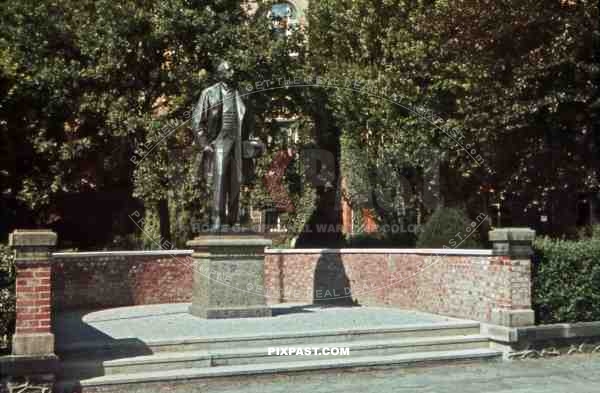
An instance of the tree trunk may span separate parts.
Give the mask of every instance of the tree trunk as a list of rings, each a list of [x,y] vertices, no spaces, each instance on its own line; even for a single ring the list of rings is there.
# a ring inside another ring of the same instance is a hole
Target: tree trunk
[[[161,245],[168,241],[171,242],[170,220],[169,213],[169,205],[167,199],[161,199],[158,204],[159,227],[160,233],[160,241]]]

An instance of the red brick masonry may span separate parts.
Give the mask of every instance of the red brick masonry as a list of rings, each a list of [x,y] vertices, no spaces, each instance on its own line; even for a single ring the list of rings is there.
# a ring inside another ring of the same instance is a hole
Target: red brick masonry
[[[269,303],[290,302],[310,302],[314,299],[325,300],[340,296],[350,296],[358,304],[398,307],[487,322],[491,321],[493,309],[531,309],[531,273],[529,260],[510,259],[506,256],[493,256],[490,250],[349,250],[271,250],[265,260],[265,287]]]
[[[134,305],[185,302],[191,301],[192,281],[191,252],[175,251],[171,252],[162,251],[158,252],[116,252],[94,253],[54,253],[52,260],[52,304],[55,311],[71,309],[93,309]]]
[[[25,264],[20,264],[17,270],[16,285],[16,309],[18,317],[16,323],[16,334],[42,333],[49,333],[51,329],[51,304],[50,265],[46,262],[37,263],[33,262]]]
[[[512,259],[506,256],[493,256],[491,250],[412,250],[404,249],[294,250],[267,250],[265,261],[265,293],[269,304],[285,302],[310,303],[335,298],[350,299],[359,304],[406,308],[487,322],[491,319],[492,309],[531,309],[531,294],[530,261],[525,259]],[[154,253],[127,252],[105,253],[54,253],[52,260],[52,302],[54,311],[82,308],[99,308],[158,303],[190,302],[192,287],[191,251],[173,251],[174,257],[165,251]]]

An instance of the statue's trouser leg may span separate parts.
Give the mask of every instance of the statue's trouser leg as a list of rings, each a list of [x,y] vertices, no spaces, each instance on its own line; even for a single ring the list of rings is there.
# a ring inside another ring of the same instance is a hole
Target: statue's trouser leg
[[[228,211],[227,224],[233,226],[239,223],[238,219],[240,200],[240,182],[238,181],[237,174],[242,169],[238,167],[242,164],[236,160],[232,148],[230,163],[227,169],[227,174],[226,178],[230,180],[228,182],[225,186],[227,197],[227,213]]]
[[[233,145],[233,142],[229,140],[217,140],[215,144],[215,151],[213,183],[214,187],[213,200],[212,225],[214,228],[219,229],[225,218],[225,182],[230,180],[225,176]]]

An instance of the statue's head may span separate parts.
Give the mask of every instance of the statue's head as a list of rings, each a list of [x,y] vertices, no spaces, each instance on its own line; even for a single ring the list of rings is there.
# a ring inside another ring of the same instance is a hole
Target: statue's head
[[[223,60],[221,61],[220,61],[217,67],[217,73],[219,78],[223,80],[228,80],[232,78],[234,73],[232,68],[228,61]]]

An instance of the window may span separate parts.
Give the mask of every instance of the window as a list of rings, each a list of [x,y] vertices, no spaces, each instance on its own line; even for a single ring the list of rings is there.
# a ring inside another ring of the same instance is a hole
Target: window
[[[289,35],[298,24],[298,17],[296,8],[292,4],[285,2],[277,3],[272,5],[270,13],[270,17],[273,28],[275,32],[280,34]]]

